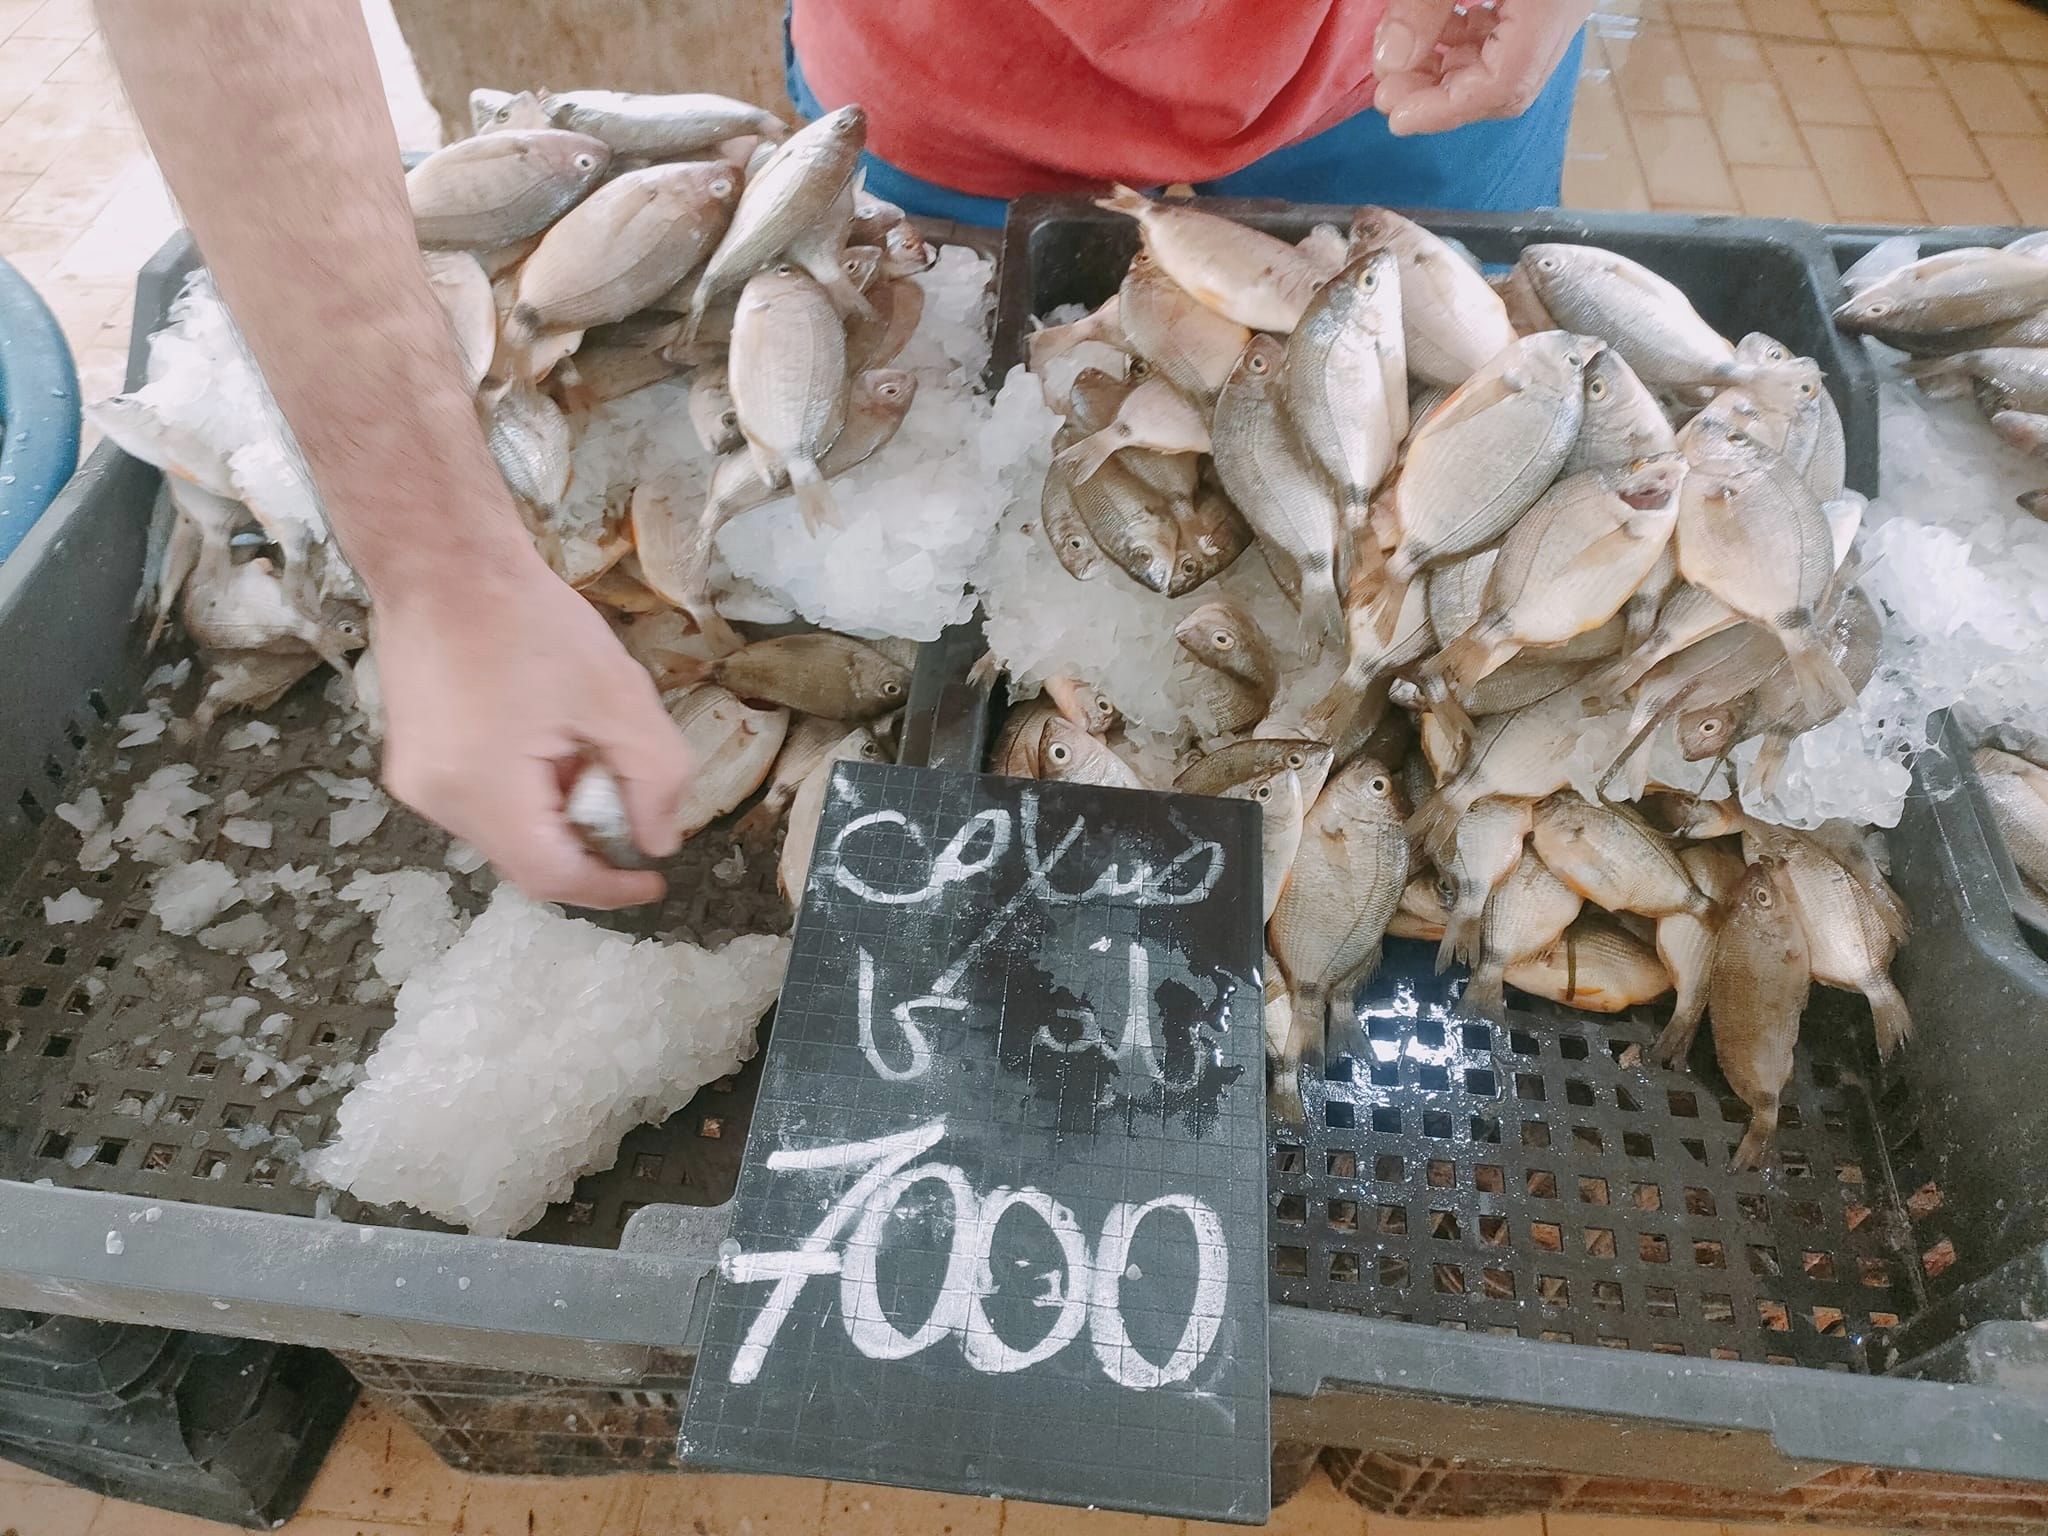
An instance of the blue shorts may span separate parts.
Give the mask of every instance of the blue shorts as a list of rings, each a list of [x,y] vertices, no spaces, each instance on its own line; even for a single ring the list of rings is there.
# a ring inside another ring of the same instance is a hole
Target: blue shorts
[[[1315,136],[1279,150],[1230,175],[1196,185],[1202,194],[1346,205],[1375,204],[1412,208],[1512,211],[1557,205],[1584,35],[1576,38],[1535,104],[1520,118],[1476,123],[1440,134],[1401,138],[1390,134],[1383,115],[1369,109]],[[870,154],[863,157],[867,190],[921,216],[991,227],[1003,224],[1006,204],[1002,199],[969,195],[911,175]],[[785,24],[786,84],[791,99],[802,116],[817,117],[825,111],[805,80]]]

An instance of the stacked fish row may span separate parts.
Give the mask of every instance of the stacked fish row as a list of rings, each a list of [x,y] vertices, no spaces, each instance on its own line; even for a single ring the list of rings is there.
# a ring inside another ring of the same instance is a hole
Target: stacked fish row
[[[417,236],[493,454],[542,555],[603,612],[655,679],[697,766],[680,815],[690,835],[771,783],[762,814],[811,810],[834,760],[882,754],[871,724],[902,706],[909,678],[900,656],[823,631],[750,645],[715,609],[714,537],[732,518],[792,495],[815,524],[833,519],[828,479],[866,460],[892,438],[915,398],[916,376],[891,366],[918,327],[932,252],[902,211],[861,191],[856,169],[866,130],[859,107],[847,107],[792,133],[773,113],[726,97],[589,92],[473,94],[477,133],[425,158],[406,176]],[[123,443],[163,464],[179,517],[158,598],[158,630],[177,605],[213,670],[196,722],[203,731],[223,709],[267,707],[324,659],[341,671],[368,638],[368,607],[329,546],[207,472],[199,451],[116,409]],[[604,406],[689,371],[688,409],[659,427],[665,438],[698,437],[713,466],[665,452],[613,493],[594,532],[567,520],[575,444]],[[582,798],[597,838],[624,828],[606,817],[617,788],[594,774]],[[806,837],[789,838],[785,889],[800,885]],[[351,669],[367,695],[374,670]]]
[[[1509,984],[1577,1006],[1617,1011],[1677,991],[1664,1054],[1679,1059],[1708,1015],[1724,1073],[1756,1114],[1738,1161],[1753,1167],[1769,1141],[1811,980],[1865,993],[1887,1053],[1911,1026],[1886,973],[1905,924],[1854,827],[1803,834],[1763,825],[1673,769],[1708,760],[1711,788],[1738,742],[1763,738],[1756,773],[1768,782],[1796,736],[1851,706],[1876,664],[1880,620],[1845,562],[1861,503],[1844,495],[1842,430],[1816,365],[1760,334],[1731,346],[1670,283],[1620,255],[1584,245],[1528,246],[1497,289],[1464,254],[1395,213],[1366,209],[1345,238],[1325,228],[1297,247],[1207,213],[1120,192],[1106,204],[1139,220],[1145,241],[1117,296],[1089,316],[1033,336],[1030,357],[1050,403],[1068,418],[1039,521],[1070,576],[1192,592],[1255,545],[1298,614],[1299,635],[1271,635],[1229,598],[1201,603],[1175,633],[1205,683],[1203,725],[1183,747],[1175,789],[1248,798],[1262,806],[1269,947],[1268,1032],[1275,1103],[1298,1116],[1303,1058],[1348,1045],[1349,999],[1391,931],[1440,939],[1439,964],[1471,962],[1470,1006],[1497,1017]],[[1117,701],[1064,677],[1014,713],[995,749],[997,771],[1143,787],[1131,754],[1117,751]],[[1628,708],[1630,732],[1592,800],[1572,791],[1575,756],[1594,718]],[[1343,646],[1344,670],[1319,697],[1293,702],[1280,654],[1313,657],[1323,640]],[[1676,809],[1665,829],[1626,802],[1654,789]]]
[[[2033,232],[2000,247],[1965,247],[1913,260],[1865,283],[1855,267],[1843,276],[1852,293],[1834,317],[1841,328],[1897,348],[1914,358],[1905,371],[1936,396],[1970,395],[2004,440],[2035,457],[2048,458],[2048,234]],[[2019,504],[2035,516],[2048,517],[2048,489],[2022,494]]]

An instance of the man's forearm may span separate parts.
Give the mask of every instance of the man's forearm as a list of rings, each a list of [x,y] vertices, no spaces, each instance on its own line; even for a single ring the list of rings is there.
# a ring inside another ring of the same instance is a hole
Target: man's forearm
[[[438,587],[451,568],[481,578],[531,551],[486,448],[448,328],[419,260],[397,147],[357,0],[225,0],[168,8],[156,0],[98,0],[104,35],[152,148],[219,287],[301,448],[342,548],[379,602],[400,602]]]

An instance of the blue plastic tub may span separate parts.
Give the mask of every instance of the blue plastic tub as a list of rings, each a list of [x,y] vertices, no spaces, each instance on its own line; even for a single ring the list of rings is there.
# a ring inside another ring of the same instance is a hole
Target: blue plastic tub
[[[70,478],[77,464],[81,425],[79,388],[73,360],[62,330],[34,287],[12,266],[0,258],[0,560],[6,560]]]

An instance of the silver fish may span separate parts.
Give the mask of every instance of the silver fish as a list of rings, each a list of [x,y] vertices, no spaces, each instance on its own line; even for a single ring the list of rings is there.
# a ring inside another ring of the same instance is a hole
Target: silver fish
[[[1138,221],[1148,248],[1166,274],[1195,299],[1229,319],[1252,330],[1285,333],[1292,329],[1319,285],[1315,267],[1283,241],[1233,221],[1192,208],[1149,199],[1127,187],[1117,186],[1110,197],[1096,200],[1099,207],[1128,215]]]
[[[1111,424],[1062,452],[1061,459],[1073,472],[1077,482],[1085,482],[1122,448],[1147,448],[1166,453],[1196,453],[1209,451],[1211,442],[1208,424],[1197,407],[1162,377],[1143,380],[1124,397]]]
[[[1204,755],[1180,771],[1173,787],[1178,793],[1219,796],[1236,787],[1283,768],[1300,776],[1305,803],[1312,804],[1321,791],[1332,763],[1329,744],[1299,737],[1260,737],[1235,742]]]
[[[1137,773],[1108,745],[1056,714],[1044,722],[1038,748],[1041,773],[1046,780],[1135,789],[1147,787]]]
[[[1550,947],[1507,966],[1503,980],[1523,991],[1583,1011],[1612,1014],[1653,1001],[1672,990],[1671,979],[1655,950],[1610,917],[1600,914],[1581,914]]]
[[[663,702],[689,753],[691,771],[678,804],[678,830],[687,838],[738,806],[764,782],[781,748],[791,719],[788,710],[776,707],[753,708],[723,688],[705,685],[671,692]]]
[[[1434,234],[1387,208],[1365,208],[1355,217],[1350,234],[1354,254],[1389,250],[1399,259],[1405,349],[1410,373],[1429,385],[1460,386],[1517,339],[1504,304],[1477,270]]]
[[[893,279],[877,283],[868,294],[871,312],[868,317],[855,313],[847,318],[847,353],[849,370],[858,373],[888,365],[897,359],[918,328],[925,304],[925,290],[921,284],[907,279]]]
[[[749,279],[735,317],[729,380],[740,423],[762,481],[772,487],[791,486],[807,525],[814,530],[837,522],[836,510],[818,461],[840,433],[846,417],[849,384],[843,327],[826,294],[807,276],[786,263]]]
[[[552,399],[527,385],[508,390],[489,412],[485,437],[493,456],[513,493],[542,511],[554,510],[567,490],[570,473],[571,431],[566,418]]]
[[[780,140],[788,126],[772,112],[730,98],[706,94],[642,94],[605,90],[576,90],[546,95],[543,109],[556,126],[602,139],[616,154],[655,160],[670,159],[711,148],[724,141],[751,134]]]
[[[1061,565],[1076,580],[1090,580],[1107,568],[1108,562],[1081,515],[1075,502],[1075,490],[1070,473],[1061,466],[1050,466],[1044,479],[1040,504],[1040,522],[1046,537]]]
[[[629,502],[629,517],[644,582],[664,600],[688,615],[717,655],[739,649],[745,643],[717,611],[710,578],[717,533],[734,514],[716,504],[699,504],[689,493],[689,483],[674,474],[645,477],[635,487]]]
[[[1749,866],[1716,942],[1708,983],[1708,1006],[1717,1060],[1731,1087],[1754,1112],[1732,1162],[1737,1171],[1759,1168],[1777,1127],[1782,1092],[1791,1075],[1799,1027],[1810,990],[1811,975],[1807,940],[1792,904],[1779,886],[1777,861],[1768,859]]]
[[[1466,1007],[1479,1016],[1501,1021],[1505,1013],[1505,982],[1508,969],[1539,954],[1556,942],[1579,913],[1583,900],[1548,869],[1536,853],[1526,849],[1510,871],[1496,886],[1487,901],[1482,919],[1481,954],[1462,997]]]
[[[474,131],[479,134],[549,128],[551,123],[537,96],[530,91],[510,92],[479,88],[471,91],[468,98]]]
[[[1911,350],[1953,351],[1988,341],[1987,330],[2048,308],[2048,262],[2027,254],[1985,247],[1966,247],[1926,257],[1898,269],[1855,294],[1836,311],[1836,323],[1844,329]]]
[[[910,671],[874,647],[838,634],[816,632],[781,636],[756,642],[735,653],[679,669],[686,680],[715,682],[742,698],[770,702],[801,713],[851,721],[869,720],[900,707],[907,697]]]
[[[708,453],[721,455],[738,450],[744,443],[725,368],[714,366],[699,370],[690,383],[688,401],[689,416],[700,442]]]
[[[762,798],[734,824],[734,833],[743,838],[764,837],[771,833],[791,804],[806,778],[848,734],[844,722],[804,716],[791,720],[780,751],[777,755]]]
[[[787,820],[787,829],[777,865],[778,885],[783,897],[793,908],[801,907],[826,797],[835,767],[842,762],[881,762],[886,755],[871,731],[865,726],[850,730],[810,772],[791,799]]]
[[[845,423],[817,464],[821,475],[828,480],[846,472],[879,451],[893,438],[916,398],[917,375],[901,369],[873,369],[857,375],[850,385]],[[773,487],[764,479],[752,452],[737,452],[724,457],[713,472],[710,501],[723,515],[732,516],[791,494],[788,486]]]
[[[1362,513],[1372,493],[1389,472],[1408,427],[1407,368],[1401,318],[1398,258],[1390,251],[1360,256],[1318,292],[1287,341],[1286,402],[1302,443],[1339,488],[1345,507]]]
[[[1197,662],[1197,712],[1207,719],[1214,734],[1230,734],[1251,727],[1267,713],[1279,683],[1279,669],[1267,639],[1252,618],[1232,602],[1221,600],[1203,604],[1177,623],[1174,632],[1181,648]]]
[[[1262,832],[1261,844],[1263,901],[1262,922],[1271,918],[1292,867],[1300,843],[1306,809],[1299,773],[1283,767],[1226,790],[1224,797],[1249,800],[1260,808]]]
[[[1689,1054],[1706,1009],[1707,985],[1718,924],[1713,917],[1681,911],[1658,917],[1655,933],[1655,946],[1677,991],[1672,1017],[1652,1047],[1652,1057],[1666,1066],[1678,1066]],[[1677,851],[1679,859],[1695,885],[1719,907],[1732,900],[1746,867],[1741,856],[1724,842],[1691,843]]]
[[[1570,792],[1550,796],[1535,807],[1531,844],[1550,870],[1583,897],[1610,912],[1632,912],[1655,917],[1679,910],[1704,919],[1713,909],[1713,901],[1697,888],[1667,839],[1632,810],[1619,805],[1590,803]]]
[[[1733,347],[1699,316],[1682,290],[1640,263],[1612,251],[1584,245],[1539,242],[1522,249],[1517,268],[1529,278],[1547,310],[1564,329],[1602,337],[1623,356],[1644,383],[1658,387],[1737,382],[1747,371],[1736,362]]]
[[[1584,412],[1579,433],[1559,470],[1560,479],[1591,468],[1609,467],[1668,453],[1676,448],[1676,437],[1657,399],[1618,351],[1609,347],[1596,356],[1586,370],[1584,382]]]
[[[1477,802],[1458,820],[1445,873],[1453,888],[1453,899],[1447,913],[1436,965],[1439,974],[1455,960],[1472,965],[1478,958],[1485,907],[1493,892],[1519,862],[1532,825],[1532,803],[1524,799],[1488,798]]]
[[[1141,250],[1132,260],[1120,288],[1116,313],[1128,344],[1177,390],[1204,406],[1211,405],[1252,333],[1245,327],[1211,309],[1181,288],[1147,252]]]
[[[474,392],[489,371],[497,342],[497,318],[489,279],[474,256],[463,251],[424,251],[421,256],[426,266],[429,285],[447,317],[468,390]]]
[[[544,129],[492,134],[460,141],[435,152],[407,172],[406,185],[419,241],[423,247],[491,250],[515,244],[549,227],[595,187],[610,164],[610,151],[602,142],[583,135]]]

